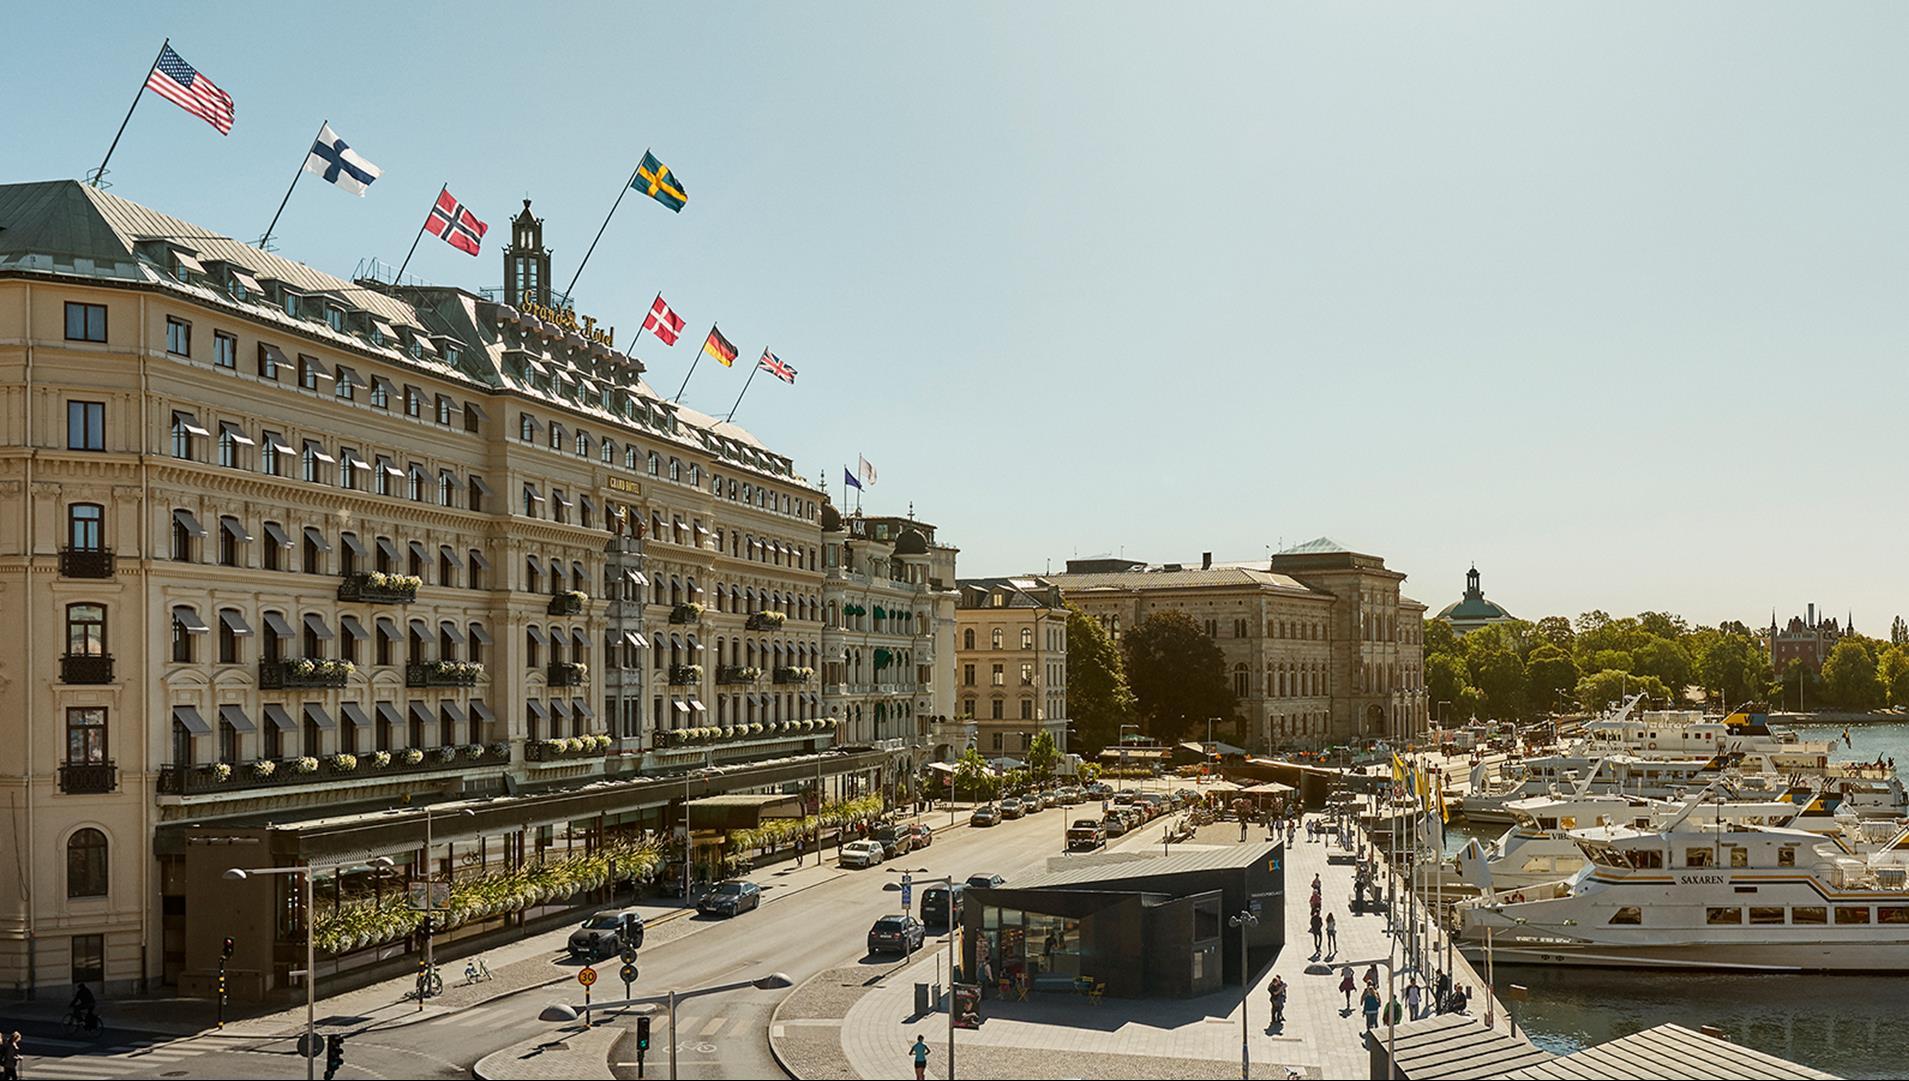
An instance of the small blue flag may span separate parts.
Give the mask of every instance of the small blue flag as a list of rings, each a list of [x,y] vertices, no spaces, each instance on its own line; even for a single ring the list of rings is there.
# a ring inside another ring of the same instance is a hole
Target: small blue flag
[[[863,484],[852,471],[844,466],[844,474],[845,484],[858,490],[863,490]]]

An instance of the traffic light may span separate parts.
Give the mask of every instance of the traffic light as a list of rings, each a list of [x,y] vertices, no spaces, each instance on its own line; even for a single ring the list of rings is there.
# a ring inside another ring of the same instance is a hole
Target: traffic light
[[[638,1016],[636,1031],[636,1045],[639,1052],[646,1051],[650,1048],[651,1025],[651,1019],[647,1014]]]
[[[231,957],[235,949],[235,939],[229,936],[224,938],[222,949],[222,957],[228,959]]]
[[[344,1064],[344,1036],[339,1034],[333,1034],[326,1037],[326,1062],[325,1075],[326,1081],[332,1081],[338,1071]]]

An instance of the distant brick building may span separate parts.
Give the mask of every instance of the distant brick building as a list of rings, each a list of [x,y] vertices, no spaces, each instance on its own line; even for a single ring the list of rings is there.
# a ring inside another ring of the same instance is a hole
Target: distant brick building
[[[1848,618],[1841,624],[1832,618],[1819,620],[1816,604],[1809,604],[1805,616],[1793,616],[1786,626],[1779,627],[1774,612],[1767,635],[1771,669],[1780,674],[1793,662],[1799,662],[1811,670],[1819,672],[1832,649],[1842,637],[1853,633],[1853,618]]]

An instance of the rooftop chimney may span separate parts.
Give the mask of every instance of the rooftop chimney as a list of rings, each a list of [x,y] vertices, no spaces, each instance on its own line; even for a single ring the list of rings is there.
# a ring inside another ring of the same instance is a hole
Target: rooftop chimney
[[[1203,552],[1202,559],[1202,570],[1210,570],[1213,562],[1212,552]]]

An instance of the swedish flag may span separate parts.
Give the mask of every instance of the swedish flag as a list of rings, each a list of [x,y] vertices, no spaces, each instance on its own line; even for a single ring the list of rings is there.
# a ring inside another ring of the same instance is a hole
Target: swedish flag
[[[686,189],[679,179],[647,149],[630,186],[644,193],[673,211],[680,212],[687,200]]]

